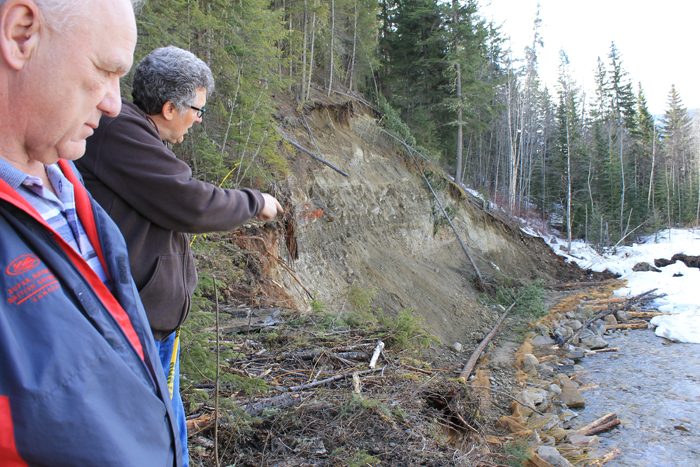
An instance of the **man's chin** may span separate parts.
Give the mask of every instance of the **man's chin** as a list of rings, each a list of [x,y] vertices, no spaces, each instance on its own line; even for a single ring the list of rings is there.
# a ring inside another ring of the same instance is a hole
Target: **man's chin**
[[[84,139],[77,141],[71,141],[56,147],[57,151],[58,158],[68,160],[76,160],[80,158],[85,154],[86,146],[86,141]]]

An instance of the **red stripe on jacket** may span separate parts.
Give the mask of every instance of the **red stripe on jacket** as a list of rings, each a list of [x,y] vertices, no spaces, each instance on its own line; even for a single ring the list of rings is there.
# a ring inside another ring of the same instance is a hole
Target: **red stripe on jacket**
[[[20,457],[15,443],[14,430],[9,400],[7,396],[0,396],[0,464],[4,467],[27,467],[27,463]]]
[[[142,360],[144,356],[142,345],[128,315],[116,299],[85,260],[44,220],[35,208],[4,181],[0,178],[0,199],[4,199],[27,213],[48,230],[93,289],[103,304],[119,325]],[[74,186],[77,214],[107,274],[108,273],[95,222],[92,210],[87,192],[75,175],[67,162],[59,161],[59,165],[68,179]]]

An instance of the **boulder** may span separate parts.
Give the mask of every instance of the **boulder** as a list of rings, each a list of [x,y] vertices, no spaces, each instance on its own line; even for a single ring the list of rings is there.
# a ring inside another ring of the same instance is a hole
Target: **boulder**
[[[661,272],[661,270],[657,268],[646,262],[640,262],[635,265],[632,269],[633,271],[638,272]]]
[[[523,356],[523,365],[526,366],[537,366],[539,363],[538,359],[533,355],[528,353]]]
[[[618,322],[625,322],[630,320],[631,319],[630,314],[623,310],[619,310],[614,313]]]
[[[547,400],[547,393],[545,390],[536,388],[530,388],[522,391],[516,396],[516,400],[525,406],[532,408],[536,408],[536,405],[541,403]]]
[[[584,345],[593,350],[597,349],[601,349],[606,347],[610,344],[606,340],[601,337],[597,335],[595,336],[590,336],[580,339],[580,343]]]
[[[554,414],[547,414],[543,415],[535,415],[529,419],[528,423],[528,427],[536,429],[540,431],[548,431],[559,425],[560,421],[558,416]]]
[[[555,341],[551,338],[549,336],[539,335],[532,339],[532,345],[535,346],[550,345],[554,345]]]
[[[561,392],[558,396],[557,399],[564,403],[569,408],[585,408],[585,400],[577,388],[565,374],[559,381],[561,388]]]
[[[606,315],[604,320],[606,325],[613,325],[613,326],[618,324],[618,322],[614,314]]]
[[[563,457],[555,447],[547,446],[539,446],[537,453],[539,457],[550,464],[554,467],[574,467],[568,460]]]
[[[596,445],[599,441],[599,437],[595,436],[586,436],[579,434],[573,434],[568,437],[568,442],[575,446],[583,448],[592,446]]]

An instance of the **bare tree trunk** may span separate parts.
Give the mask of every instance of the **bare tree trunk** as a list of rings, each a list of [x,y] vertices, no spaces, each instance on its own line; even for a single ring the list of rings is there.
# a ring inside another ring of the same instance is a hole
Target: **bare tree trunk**
[[[457,110],[457,136],[456,159],[455,181],[459,185],[462,181],[462,161],[463,139],[463,129],[462,120],[463,116],[462,109],[462,94],[461,67],[459,53],[459,37],[457,28],[458,22],[458,4],[457,0],[453,0],[452,4],[453,14],[453,33],[455,34],[454,51],[457,60],[456,67],[456,72]]]
[[[463,116],[462,107],[462,97],[461,74],[461,67],[459,61],[456,65],[457,77],[457,95],[458,107],[457,118],[458,122],[457,129],[456,165],[455,176],[455,180],[457,184],[462,184],[463,142],[463,127],[462,120]]]
[[[334,59],[334,38],[335,16],[335,0],[331,0],[331,26],[330,61],[330,75],[327,92],[327,97],[331,96],[330,95],[333,83]]]
[[[354,0],[354,17],[353,40],[353,46],[351,58],[349,78],[348,88],[351,92],[353,90],[354,78],[354,71],[356,56],[357,30],[357,23],[358,15],[357,4],[357,0]],[[374,75],[373,71],[372,73],[373,77]],[[370,66],[371,68],[371,61]]]
[[[312,16],[311,45],[309,60],[309,64],[308,83],[306,93],[306,99],[309,99],[310,95],[310,90],[312,78],[313,70],[314,55],[315,35],[315,25],[316,13],[315,8]],[[316,5],[316,1],[314,1],[314,8]]]
[[[572,189],[571,164],[571,147],[569,123],[569,118],[567,113],[566,122],[567,153],[567,253],[571,253],[572,233],[571,208]]]
[[[306,99],[305,90],[306,92],[306,74],[307,52],[307,38],[308,34],[307,29],[307,0],[304,0],[304,10],[303,19],[304,23],[303,36],[304,37],[303,42],[302,65],[302,79],[300,93],[301,91],[301,102],[303,103]]]
[[[624,158],[623,160],[624,134],[622,130],[621,124],[618,125],[619,137],[620,151],[619,155],[621,170],[621,180],[622,184],[621,195],[620,220],[620,236],[624,235],[623,231],[624,227],[624,217],[625,195],[626,188],[625,183]]]
[[[652,161],[650,175],[649,189],[647,205],[647,209],[649,211],[650,203],[653,211],[655,210],[655,202],[653,185],[654,181],[654,175],[656,152],[656,140],[655,125],[653,130],[652,153]]]
[[[519,163],[518,140],[520,136],[520,132],[519,128],[513,128],[518,124],[513,122],[513,113],[517,112],[517,108],[512,108],[517,105],[517,96],[513,95],[518,93],[516,88],[514,91],[515,83],[515,77],[511,77],[506,87],[507,105],[507,114],[509,145],[509,162],[510,168],[508,190],[509,195],[508,199],[509,209],[512,215],[515,212]]]
[[[291,80],[293,76],[293,68],[294,70],[293,62],[291,61],[293,54],[293,31],[292,27],[293,19],[291,7],[290,6],[290,11],[288,17],[288,54],[287,54],[290,59],[289,68],[290,88],[291,86]]]

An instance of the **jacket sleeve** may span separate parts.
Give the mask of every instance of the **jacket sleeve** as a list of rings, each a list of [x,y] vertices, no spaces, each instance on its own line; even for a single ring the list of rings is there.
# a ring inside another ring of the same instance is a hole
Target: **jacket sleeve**
[[[91,170],[97,178],[143,216],[163,228],[177,232],[198,233],[233,230],[260,212],[265,204],[260,191],[249,189],[234,190],[219,188],[211,184],[194,179],[188,165],[182,161],[161,141],[157,131],[145,118],[123,113],[118,117],[105,123],[105,128],[98,128],[95,157],[93,157]]]

